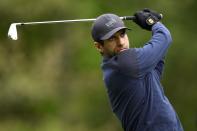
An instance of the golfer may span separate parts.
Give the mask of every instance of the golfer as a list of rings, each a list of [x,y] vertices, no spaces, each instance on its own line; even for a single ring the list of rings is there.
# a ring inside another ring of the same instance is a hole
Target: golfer
[[[164,65],[164,59],[168,49],[172,41],[169,30],[160,22],[160,15],[154,11],[148,9],[144,9],[133,14],[137,18],[133,21],[142,28],[152,32],[152,38],[140,48],[129,48],[129,40],[126,32],[128,29],[117,15],[113,14],[103,14],[97,18],[92,27],[92,35],[95,46],[103,57],[102,65],[101,65],[104,77],[104,80],[112,109],[113,111],[121,122],[122,126],[125,131],[183,131],[183,129],[179,119],[174,109],[165,95],[162,84],[160,82],[162,76]]]

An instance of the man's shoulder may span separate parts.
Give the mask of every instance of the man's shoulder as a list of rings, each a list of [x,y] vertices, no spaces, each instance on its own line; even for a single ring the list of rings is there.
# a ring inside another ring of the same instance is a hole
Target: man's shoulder
[[[138,51],[134,48],[130,48],[130,49],[125,50],[121,52],[117,55],[111,58],[106,58],[104,59],[102,64],[101,66],[103,71],[105,72],[114,71],[119,71],[117,72],[121,73],[125,75],[128,75],[133,77],[137,77],[137,73],[139,69],[139,65],[136,55],[136,51]]]
[[[106,65],[107,63],[107,65],[111,63],[112,64],[125,62],[132,61],[133,61],[137,58],[135,58],[139,51],[139,49],[137,48],[131,48],[127,49],[123,51],[122,51],[116,55],[110,58],[108,57],[103,57],[102,65]]]

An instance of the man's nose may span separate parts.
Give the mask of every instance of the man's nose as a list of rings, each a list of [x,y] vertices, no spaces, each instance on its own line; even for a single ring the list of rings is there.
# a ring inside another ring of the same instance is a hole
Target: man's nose
[[[123,38],[119,37],[117,43],[118,46],[120,46],[124,45],[124,41],[125,42]]]

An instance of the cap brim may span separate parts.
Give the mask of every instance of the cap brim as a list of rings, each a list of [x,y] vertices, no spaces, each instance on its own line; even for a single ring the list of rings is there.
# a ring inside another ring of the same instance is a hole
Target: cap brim
[[[125,27],[119,27],[117,28],[116,28],[111,31],[102,37],[101,36],[101,40],[106,40],[110,38],[112,36],[117,32],[122,29],[126,29],[131,30],[129,28]]]

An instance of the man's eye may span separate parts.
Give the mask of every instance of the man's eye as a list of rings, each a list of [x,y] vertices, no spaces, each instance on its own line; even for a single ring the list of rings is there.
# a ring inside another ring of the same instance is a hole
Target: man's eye
[[[124,32],[126,31],[122,32],[121,32],[120,36],[123,37],[124,37],[126,33]]]

